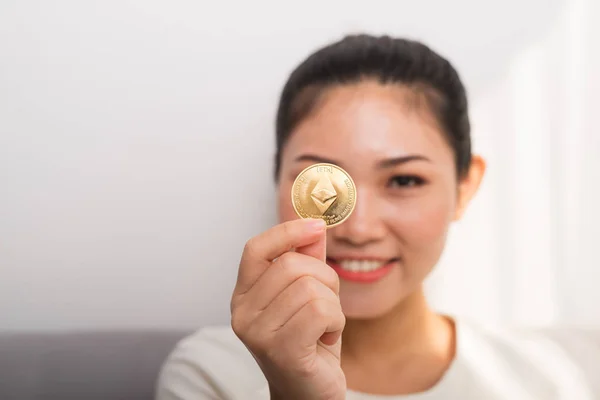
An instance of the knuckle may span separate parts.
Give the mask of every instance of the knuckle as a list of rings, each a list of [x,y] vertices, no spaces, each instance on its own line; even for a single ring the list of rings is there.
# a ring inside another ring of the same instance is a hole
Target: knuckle
[[[281,266],[286,272],[286,273],[290,273],[293,269],[295,264],[295,254],[291,252],[287,252],[283,254],[278,258],[278,262]]]
[[[311,276],[304,276],[299,278],[297,282],[298,286],[299,286],[302,293],[306,294],[311,300],[318,299],[320,291],[319,288],[319,282]]]
[[[321,299],[312,299],[308,304],[308,306],[313,317],[320,319],[327,317],[328,313],[327,303]]]
[[[338,316],[340,323],[341,326],[344,327],[345,327],[346,323],[346,317],[341,308],[341,306],[340,305],[338,312]]]
[[[287,253],[283,253],[278,259],[281,263],[282,265],[287,266],[291,264],[295,257],[294,258],[294,253],[290,252],[285,252]]]
[[[265,341],[265,335],[257,330],[261,330],[251,323],[242,318],[232,318],[232,323],[231,321],[232,328],[237,337],[254,352],[261,353],[268,347],[268,342]]]
[[[239,313],[234,311],[232,314],[231,321],[231,325],[232,329],[237,336],[241,338],[245,336],[246,326],[246,324],[244,320],[240,317]]]
[[[325,272],[325,277],[327,285],[328,286],[333,289],[337,292],[339,291],[339,284],[340,286],[339,278],[337,274],[333,269],[334,268],[328,268],[323,270],[327,272]]]

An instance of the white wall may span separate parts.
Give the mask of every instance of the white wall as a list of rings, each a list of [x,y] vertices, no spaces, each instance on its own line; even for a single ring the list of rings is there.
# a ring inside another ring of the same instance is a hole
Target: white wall
[[[471,95],[475,148],[490,159],[489,176],[468,215],[454,230],[446,254],[428,286],[436,307],[491,323],[600,323],[600,296],[594,285],[600,277],[595,255],[600,213],[594,209],[600,194],[591,184],[598,181],[598,121],[594,119],[600,86],[600,31],[591,23],[600,17],[600,8],[594,0],[464,1],[365,1],[290,2],[107,1],[3,1],[0,5],[0,330],[46,329],[185,328],[228,321],[228,303],[243,242],[275,221],[272,183],[273,121],[278,93],[290,70],[314,48],[354,30],[421,38],[451,59],[462,74]]]

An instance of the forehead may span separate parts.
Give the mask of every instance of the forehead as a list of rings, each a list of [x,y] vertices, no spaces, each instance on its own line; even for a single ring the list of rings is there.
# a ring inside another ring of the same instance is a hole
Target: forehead
[[[328,89],[316,103],[311,113],[297,126],[288,143],[289,152],[294,154],[307,152],[327,155],[333,159],[346,160],[350,157],[360,157],[360,159],[394,157],[416,153],[425,155],[432,159],[451,158],[451,151],[440,129],[423,96],[409,88],[398,85],[383,85],[376,82],[367,81],[349,85],[341,85]]]

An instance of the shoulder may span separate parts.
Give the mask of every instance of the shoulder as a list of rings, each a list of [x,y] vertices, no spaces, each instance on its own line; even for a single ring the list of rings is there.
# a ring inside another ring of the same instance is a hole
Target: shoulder
[[[482,349],[486,348],[502,351],[506,358],[524,356],[531,360],[543,361],[547,362],[554,361],[572,362],[583,367],[600,367],[600,330],[580,327],[549,327],[539,328],[511,327],[495,328],[475,325],[468,323],[460,323],[460,334],[464,340],[463,345]]]
[[[502,386],[499,382],[512,382],[517,397],[523,393],[534,393],[540,398],[555,399],[571,394],[569,398],[587,399],[600,392],[600,384],[597,379],[597,372],[600,368],[600,330],[577,328],[489,328],[459,321],[457,325],[457,359],[471,371],[489,372],[488,380]],[[501,390],[508,390],[506,386]]]
[[[222,326],[204,328],[185,338],[178,343],[167,359],[163,366],[159,377],[157,391],[157,400],[210,398],[219,399],[234,399],[252,393],[256,394],[254,398],[258,399],[268,394],[268,386],[265,378],[253,357],[231,328]]]

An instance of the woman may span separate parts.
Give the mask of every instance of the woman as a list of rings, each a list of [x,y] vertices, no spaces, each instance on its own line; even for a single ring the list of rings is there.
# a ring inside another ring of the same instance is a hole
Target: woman
[[[423,281],[441,257],[450,223],[461,217],[484,176],[485,160],[472,154],[466,92],[452,64],[421,43],[400,39],[359,35],[345,38],[310,55],[290,76],[280,99],[276,125],[277,149],[275,166],[280,224],[249,240],[240,261],[238,279],[231,301],[232,327],[204,329],[181,342],[162,369],[157,399],[480,399],[592,399],[593,381],[570,355],[543,335],[492,335],[451,317],[435,313],[428,305],[423,292]],[[315,162],[328,162],[341,166],[353,177],[359,197],[354,212],[343,224],[326,230],[322,220],[299,220],[290,201],[291,186],[298,173]]]

